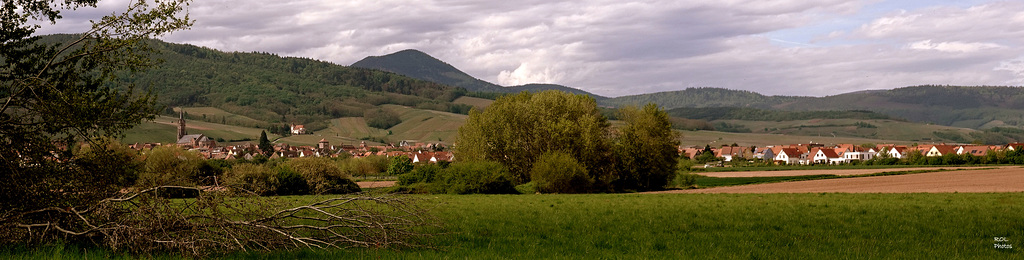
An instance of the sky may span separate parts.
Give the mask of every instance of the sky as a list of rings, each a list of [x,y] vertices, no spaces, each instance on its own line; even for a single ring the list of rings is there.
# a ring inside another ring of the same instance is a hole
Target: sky
[[[263,52],[321,60],[347,66],[365,57],[383,55],[407,49],[417,49],[446,62],[475,77],[504,86],[538,83],[561,84],[609,97],[707,87],[747,90],[769,95],[825,96],[864,90],[888,89],[925,84],[1024,86],[1024,1],[864,0],[749,0],[685,1],[582,0],[570,1],[534,0],[509,1],[441,0],[220,0],[192,2],[188,10],[195,23],[191,29],[164,36],[162,40],[208,47],[224,51]],[[78,33],[88,28],[88,20],[126,8],[128,0],[101,0],[98,8],[67,11],[57,25],[45,25],[38,33]]]

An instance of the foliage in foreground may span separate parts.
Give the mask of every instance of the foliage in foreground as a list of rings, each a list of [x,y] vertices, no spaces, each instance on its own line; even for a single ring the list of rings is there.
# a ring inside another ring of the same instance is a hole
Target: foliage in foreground
[[[218,191],[206,191],[194,188],[168,186],[149,189],[103,200],[95,205],[45,208],[8,217],[0,228],[0,244],[34,247],[60,241],[74,245],[97,246],[117,252],[126,252],[134,254],[173,253],[189,256],[203,256],[240,251],[260,251],[362,247],[382,248],[427,246],[424,241],[431,236],[427,227],[439,227],[437,220],[427,213],[424,201],[406,196],[387,196],[363,195],[332,197],[307,197],[307,201],[297,202],[277,198],[241,195]],[[160,195],[166,192],[180,193],[179,189],[187,189],[199,194],[195,199],[167,199]],[[47,216],[46,221],[38,220],[41,215]]]
[[[695,194],[479,195],[428,195],[444,202],[436,212],[446,225],[450,235],[436,237],[431,244],[441,250],[395,250],[355,249],[258,252],[229,255],[228,259],[543,259],[547,258],[698,259],[1019,259],[1024,255],[1024,215],[1018,214],[1023,208],[1024,193],[856,194],[816,194]],[[46,256],[110,258],[94,250],[79,254],[70,248],[56,247],[52,251],[0,253],[0,258],[42,257]],[[995,237],[1006,238],[1013,249],[994,249]]]

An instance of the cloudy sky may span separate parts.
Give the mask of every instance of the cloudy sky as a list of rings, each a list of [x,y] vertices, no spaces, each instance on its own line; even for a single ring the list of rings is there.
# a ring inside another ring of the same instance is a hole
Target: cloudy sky
[[[885,89],[924,84],[976,85],[1024,85],[1024,1],[942,0],[858,0],[763,0],[671,1],[591,0],[573,1],[529,0],[514,1],[436,0],[220,0],[216,1],[196,0],[188,9],[195,22],[194,28],[164,37],[167,41],[193,44],[226,51],[257,51],[313,58],[346,66],[367,56],[383,55],[406,49],[418,49],[445,61],[478,78],[505,86],[532,83],[555,83],[586,90],[600,95],[617,96],[705,87],[749,90],[770,95],[796,95],[823,96],[870,89]],[[89,17],[125,8],[125,0],[104,0],[98,10],[68,12],[60,24],[43,27],[42,33],[82,31]]]

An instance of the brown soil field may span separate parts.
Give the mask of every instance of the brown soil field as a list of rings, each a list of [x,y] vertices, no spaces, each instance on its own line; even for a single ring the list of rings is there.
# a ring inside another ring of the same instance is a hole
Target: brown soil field
[[[931,193],[964,192],[978,193],[985,192],[1024,192],[1024,167],[1001,167],[1000,168],[937,172],[900,175],[834,179],[773,183],[710,188],[706,189],[660,191],[656,193],[819,193],[823,192],[836,193]]]
[[[908,168],[871,169],[832,169],[810,170],[771,171],[758,171],[736,172],[707,172],[698,174],[711,177],[765,177],[788,176],[821,175],[836,175],[840,176],[857,175],[865,175],[885,172],[906,171],[931,170],[944,169],[979,169],[992,168],[994,167],[975,166],[970,167],[930,167]],[[1004,167],[1013,167],[1011,166],[1001,166]]]
[[[356,182],[359,186],[361,188],[375,188],[390,187],[395,186],[396,182],[397,181],[366,181],[364,182]]]

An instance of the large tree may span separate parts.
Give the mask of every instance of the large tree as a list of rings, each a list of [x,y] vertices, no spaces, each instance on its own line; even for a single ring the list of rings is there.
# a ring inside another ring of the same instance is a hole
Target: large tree
[[[619,129],[615,141],[615,149],[618,160],[617,169],[616,188],[622,190],[654,190],[663,189],[675,172],[675,168],[679,156],[677,148],[679,144],[678,136],[671,128],[671,123],[666,112],[658,108],[655,104],[651,103],[639,109],[632,107],[625,107],[619,110],[619,118],[626,123]]]
[[[152,95],[134,92],[133,87],[114,80],[118,75],[143,69],[153,64],[148,55],[149,50],[144,40],[189,27],[192,23],[183,11],[189,0],[132,1],[127,10],[92,21],[91,28],[80,34],[52,38],[58,41],[43,42],[35,33],[40,27],[59,23],[62,12],[95,7],[98,0],[5,0],[0,9],[0,137],[0,218],[12,216],[19,212],[50,207],[65,207],[106,197],[119,188],[96,178],[95,174],[113,174],[108,172],[94,172],[71,153],[71,147],[82,141],[91,142],[93,158],[102,157],[105,144],[95,142],[99,136],[114,136],[145,119],[152,119],[157,111]]]
[[[543,154],[550,151],[559,151],[569,154],[581,164],[599,185],[611,181],[607,175],[611,170],[608,163],[611,147],[607,137],[609,124],[606,118],[599,112],[595,99],[585,95],[578,95],[557,91],[545,91],[533,94],[525,92],[499,98],[482,112],[475,110],[471,111],[466,123],[459,130],[455,156],[461,161],[486,160],[499,162],[509,168],[514,184],[520,184],[530,181],[530,173],[536,160]]]

